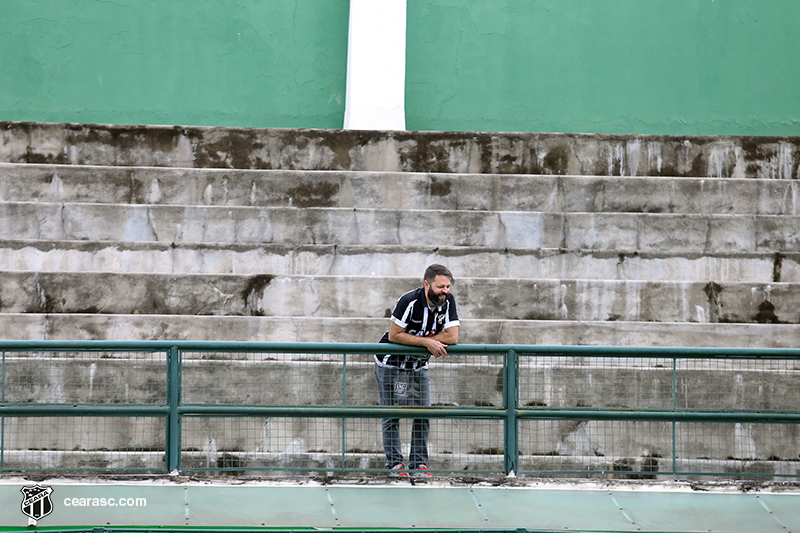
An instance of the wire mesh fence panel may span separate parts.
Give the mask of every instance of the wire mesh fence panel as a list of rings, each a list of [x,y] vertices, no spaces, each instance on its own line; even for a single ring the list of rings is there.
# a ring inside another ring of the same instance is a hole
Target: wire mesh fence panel
[[[164,417],[121,416],[5,416],[0,423],[2,442],[1,468],[5,471],[25,470],[30,471],[46,470],[67,471],[163,471],[165,467],[165,437],[166,426]]]
[[[502,420],[472,419],[464,418],[452,419],[428,418],[427,466],[433,473],[448,472],[504,472],[504,441]],[[383,419],[375,418],[359,418],[346,420],[346,451],[353,454],[346,465],[347,468],[360,470],[371,469],[383,470],[390,466],[385,455],[382,425]],[[402,418],[397,420],[400,452],[405,465],[412,467],[412,442],[414,438],[414,418]]]
[[[260,353],[220,352],[183,352],[182,357],[182,402],[189,404],[290,405],[342,405],[344,396],[344,354]]]
[[[626,479],[643,479],[654,478],[662,472],[672,472],[672,422],[589,420],[548,420],[520,419],[519,423],[519,473],[555,476],[602,477]]]
[[[28,403],[111,404],[123,403],[134,404],[166,404],[166,364],[167,356],[165,351],[149,352],[112,351],[105,352],[88,351],[5,351],[3,355],[3,401],[9,403]]]
[[[294,475],[305,472],[381,472],[386,469],[381,418],[311,417],[211,417],[187,416],[182,418],[181,456],[181,470],[201,470],[231,472],[254,470],[274,471],[281,475]],[[499,420],[465,419],[430,419],[428,448],[429,468],[433,471],[503,472],[503,423]],[[413,419],[399,419],[400,450],[407,460],[410,455]]]
[[[788,477],[797,477],[800,472],[800,426],[795,424],[749,423],[711,423],[681,422],[675,424],[676,472],[689,477],[716,475],[731,479],[745,479],[756,476],[773,478]]]
[[[454,472],[485,473],[504,473],[505,446],[504,421],[499,419],[431,419],[430,455],[431,459],[429,467],[435,470]]]
[[[685,358],[546,356],[521,356],[519,370],[519,401],[521,407],[578,407],[703,410],[795,410],[800,403],[800,389],[794,385],[800,375],[800,365],[795,358]]]
[[[579,407],[657,409],[673,409],[673,358],[611,357],[547,356],[523,356],[519,359],[519,381],[518,398],[520,407],[554,407],[558,408]]]
[[[375,364],[373,356],[369,356],[366,361],[362,359],[353,361],[349,355],[345,371],[346,372],[345,383],[345,405],[354,406],[376,406],[380,403],[374,370]]]
[[[469,407],[504,407],[504,354],[497,355],[474,355],[448,356],[443,359],[432,360],[429,364],[432,396],[432,405],[436,406]]]
[[[219,470],[230,471],[257,470],[312,471],[327,468],[340,469],[342,453],[342,418],[283,417],[191,417],[182,418],[181,459],[181,470]]]
[[[502,407],[504,403],[504,355],[463,355],[438,359],[431,359],[428,363],[428,372],[430,380],[431,405],[443,407]],[[347,377],[348,405],[377,405],[379,400],[374,373],[375,362],[368,363],[348,364]]]
[[[375,360],[373,355],[355,354],[249,353],[231,352],[182,352],[182,402],[188,404],[293,405],[310,405],[327,406],[340,405],[369,406],[378,405],[378,396],[374,372]],[[503,406],[503,371],[504,357],[500,355],[462,356],[429,361],[432,405],[447,406]]]
[[[696,410],[756,410],[760,411],[779,410],[796,410],[800,404],[800,388],[795,385],[800,375],[800,364],[796,359],[783,358],[779,359],[761,358],[704,358],[702,359],[684,359],[676,361],[676,408]]]

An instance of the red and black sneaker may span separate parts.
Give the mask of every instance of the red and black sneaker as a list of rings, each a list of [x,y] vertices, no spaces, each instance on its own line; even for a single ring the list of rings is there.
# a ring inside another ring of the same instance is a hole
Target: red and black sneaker
[[[418,465],[412,475],[413,477],[418,478],[429,478],[433,476],[428,470],[427,465]]]
[[[391,468],[389,473],[389,477],[396,478],[405,478],[409,476],[407,472],[405,472],[405,467],[403,463],[401,463],[396,465]]]

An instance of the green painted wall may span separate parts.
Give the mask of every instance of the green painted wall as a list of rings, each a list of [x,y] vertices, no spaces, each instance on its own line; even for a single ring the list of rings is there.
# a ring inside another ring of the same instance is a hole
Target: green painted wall
[[[406,111],[408,130],[533,131],[663,134],[800,135],[800,62],[795,57],[800,47],[800,0],[408,0]],[[0,120],[239,126],[340,128],[344,118],[349,0],[0,0]]]
[[[800,0],[408,0],[406,111],[408,130],[529,131],[657,134],[800,135]]]
[[[0,0],[0,120],[239,126],[248,127],[302,127],[341,128],[344,114],[349,0],[38,0]]]

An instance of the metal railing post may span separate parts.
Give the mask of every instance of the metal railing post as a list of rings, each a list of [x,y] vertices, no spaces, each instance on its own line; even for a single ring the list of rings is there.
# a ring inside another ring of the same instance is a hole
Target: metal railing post
[[[517,367],[518,359],[517,352],[513,350],[509,350],[506,354],[505,361],[505,406],[506,410],[505,419],[505,439],[504,468],[507,475],[517,470],[519,454],[518,442],[517,403],[518,394],[517,387]]]
[[[172,346],[169,350],[167,359],[168,363],[167,368],[167,401],[169,409],[167,420],[166,464],[168,473],[177,472],[180,466],[180,416],[178,411],[180,400],[180,379],[181,375],[180,360],[180,353],[177,346]]]
[[[677,472],[677,461],[676,438],[676,422],[672,421],[671,425],[672,435],[672,475],[675,476]],[[673,403],[672,407],[673,411],[677,411],[677,395],[678,391],[677,372],[677,357],[672,357],[673,365],[673,394]]]
[[[5,416],[0,416],[0,470],[1,472],[4,468],[5,433]],[[6,373],[5,369],[6,357],[5,359],[6,352],[4,349],[2,352],[2,403],[5,404],[5,395]]]
[[[341,420],[342,424],[341,441],[341,467],[345,469],[346,461],[346,434],[347,418],[342,416]],[[342,404],[343,408],[347,404],[346,400],[347,362],[347,355],[346,352],[343,356],[342,396]]]

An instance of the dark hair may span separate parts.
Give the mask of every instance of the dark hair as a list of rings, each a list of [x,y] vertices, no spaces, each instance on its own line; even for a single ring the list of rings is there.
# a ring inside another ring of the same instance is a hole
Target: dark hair
[[[425,272],[423,279],[429,283],[432,283],[436,277],[440,275],[448,277],[452,283],[454,281],[451,272],[444,266],[440,264],[433,264],[428,266]]]

